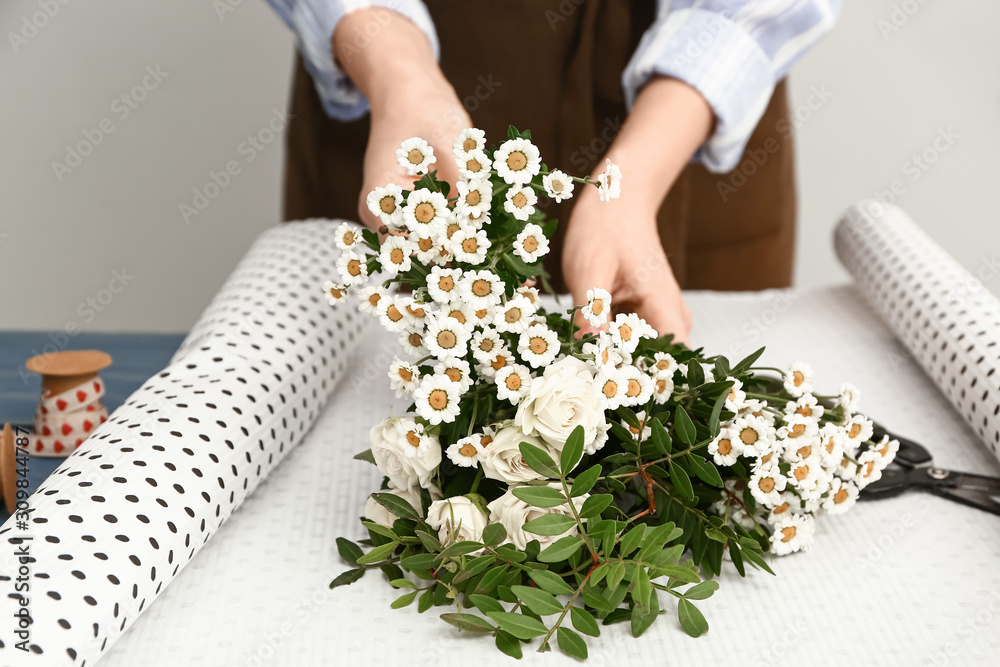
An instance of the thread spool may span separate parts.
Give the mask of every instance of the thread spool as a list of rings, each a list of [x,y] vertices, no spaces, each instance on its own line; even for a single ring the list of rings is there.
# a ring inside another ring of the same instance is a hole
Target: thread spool
[[[33,456],[66,457],[85,440],[92,430],[107,418],[107,411],[100,400],[104,393],[104,384],[97,374],[113,362],[109,354],[96,350],[75,350],[38,355],[28,360],[25,365],[28,370],[40,374],[42,391],[35,417],[35,431],[29,450]]]
[[[7,510],[13,515],[16,505],[16,460],[15,439],[10,423],[5,423],[0,438],[0,490]]]

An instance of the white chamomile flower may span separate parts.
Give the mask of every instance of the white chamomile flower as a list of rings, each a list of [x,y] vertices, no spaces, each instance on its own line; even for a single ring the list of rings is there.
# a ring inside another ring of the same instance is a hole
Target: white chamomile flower
[[[483,263],[491,243],[485,230],[478,230],[468,227],[462,227],[451,236],[451,249],[457,261],[477,265]]]
[[[487,327],[491,326],[497,306],[492,306],[475,309],[469,304],[465,304],[470,306],[471,317],[470,322],[472,327]]]
[[[597,385],[605,400],[607,409],[613,410],[622,406],[625,396],[628,380],[622,371],[612,367],[605,367],[600,370],[595,379]]]
[[[600,200],[605,204],[612,200],[620,197],[621,191],[622,171],[608,159],[606,161],[606,170],[597,176]]]
[[[400,448],[408,458],[424,459],[436,443],[426,433],[423,425],[409,418],[403,418],[396,422],[396,430]]]
[[[435,374],[443,374],[453,381],[460,385],[460,391],[463,395],[472,385],[471,368],[469,363],[463,359],[455,357],[449,357],[439,361],[434,368]]]
[[[446,453],[449,460],[458,467],[466,467],[473,468],[478,466],[480,449],[477,443],[478,436],[469,436],[459,440],[448,447]]]
[[[367,207],[374,216],[378,217],[380,221],[391,229],[399,230],[402,225],[402,219],[403,196],[401,187],[391,183],[383,187],[377,187],[368,194],[366,200]]]
[[[481,362],[477,368],[478,373],[485,378],[492,379],[499,372],[515,363],[514,358],[510,351],[505,348],[499,348],[487,358],[486,362]]]
[[[748,456],[763,456],[770,452],[772,448],[773,435],[769,426],[762,420],[752,415],[738,417],[733,421],[732,428],[736,433],[744,448],[744,453]]]
[[[426,375],[422,379],[413,396],[416,409],[418,414],[432,425],[453,422],[459,413],[460,385],[445,375]]]
[[[817,436],[819,432],[818,422],[810,417],[805,417],[800,414],[795,413],[784,416],[784,424],[778,429],[777,436],[780,438],[785,438],[796,441],[803,440],[811,440]],[[789,443],[792,446],[798,446],[797,444]]]
[[[811,457],[791,463],[788,473],[788,483],[801,493],[807,494],[816,489],[821,479],[824,475],[824,471],[818,458]]]
[[[847,511],[853,506],[857,499],[860,492],[857,486],[852,481],[846,481],[835,477],[832,481],[826,497],[822,504],[822,508],[829,514],[839,514]]]
[[[323,285],[323,290],[330,305],[336,305],[343,301],[346,298],[348,286],[327,280]]]
[[[525,331],[531,323],[536,310],[529,300],[522,295],[517,295],[497,308],[494,314],[493,326],[498,332],[519,334]]]
[[[532,378],[530,371],[527,367],[519,364],[512,364],[496,372],[493,380],[497,386],[498,398],[510,401],[513,405],[518,405],[530,389]]]
[[[392,297],[387,294],[379,299],[376,310],[381,325],[389,332],[396,333],[406,331],[413,322],[412,318],[406,311],[405,306],[398,305]]]
[[[401,359],[395,356],[390,366],[388,374],[390,382],[390,388],[394,390],[397,398],[400,398],[413,392],[419,384],[420,378],[420,374],[417,366]]]
[[[653,395],[654,402],[661,405],[667,403],[670,399],[674,390],[674,383],[672,377],[658,374],[652,375]]]
[[[395,154],[399,165],[405,169],[407,174],[411,176],[426,173],[430,164],[437,162],[433,150],[426,141],[418,137],[413,137],[402,142]]]
[[[346,222],[337,227],[335,234],[335,242],[338,248],[342,250],[350,250],[354,248],[359,244],[361,237],[361,232],[356,226]]]
[[[819,464],[823,462],[823,453],[822,442],[818,434],[811,435],[802,435],[792,439],[786,439],[782,441],[784,447],[781,453],[783,460],[791,463],[795,463],[803,461],[810,461]]]
[[[468,181],[481,180],[488,179],[493,164],[483,149],[474,149],[460,155],[456,155],[456,163],[458,167],[461,178]]]
[[[560,344],[557,334],[542,324],[533,324],[520,334],[517,350],[520,357],[533,367],[537,368],[547,366],[554,361],[560,350]]]
[[[606,332],[600,332],[594,342],[585,343],[582,348],[583,354],[593,355],[594,363],[598,370],[613,369],[624,363],[624,358],[616,348],[611,335]]]
[[[455,301],[449,304],[444,305],[440,312],[443,316],[453,318],[471,332],[474,327],[473,323],[474,315],[470,306],[460,301]]]
[[[624,365],[621,370],[626,381],[625,394],[622,404],[628,406],[645,405],[651,397],[653,392],[653,385],[652,380],[649,376],[633,365]]]
[[[513,244],[513,253],[528,263],[533,263],[548,253],[550,248],[548,239],[540,226],[534,223],[528,223],[524,228],[517,236]]]
[[[492,188],[491,182],[486,178],[474,181],[459,181],[456,185],[458,196],[456,208],[460,214],[474,220],[487,218],[491,206]]]
[[[421,328],[425,325],[433,311],[433,305],[417,301],[411,297],[403,297],[397,296],[396,301],[397,307],[404,308],[408,316],[410,317],[411,327],[416,328]]]
[[[500,303],[501,297],[505,290],[504,282],[496,274],[486,270],[466,271],[459,282],[459,297],[477,311],[481,309],[491,309]]]
[[[531,187],[511,187],[506,194],[506,200],[504,204],[504,210],[509,213],[516,219],[522,221],[526,221],[535,211],[535,205],[537,202],[537,196]]]
[[[815,524],[812,516],[804,514],[788,513],[780,517],[773,527],[773,532],[770,539],[771,543],[770,552],[776,555],[785,555],[802,550],[806,550],[811,546],[815,530]]]
[[[429,323],[424,338],[424,344],[432,355],[440,359],[451,357],[462,357],[468,352],[468,345],[471,335],[467,328],[455,319],[450,317],[434,316]]]
[[[424,341],[425,333],[421,330],[409,328],[399,333],[399,342],[408,355],[415,357],[421,358],[430,353]]]
[[[725,409],[731,412],[738,414],[743,407],[746,400],[746,392],[742,390],[743,385],[741,381],[732,377],[727,377],[725,381],[733,383],[724,405]]]
[[[497,173],[506,183],[511,184],[525,185],[531,181],[533,177],[539,173],[541,160],[538,148],[527,139],[517,138],[503,142],[494,154],[494,167]]]
[[[859,489],[863,489],[870,484],[881,479],[883,467],[880,463],[881,456],[873,450],[868,449],[857,458],[858,464],[853,480]]]
[[[571,198],[575,185],[571,177],[560,170],[554,170],[543,177],[543,184],[546,195],[554,201],[559,202]]]
[[[388,294],[387,290],[383,287],[379,285],[373,285],[362,288],[358,292],[358,307],[361,312],[372,315],[377,315],[378,304],[381,299]]]
[[[408,195],[405,207],[403,209],[403,219],[409,231],[419,236],[432,235],[438,230],[447,225],[450,213],[446,197],[442,193],[422,188],[413,191]]]
[[[873,433],[873,425],[872,421],[862,415],[854,415],[848,420],[844,426],[846,437],[845,448],[849,448],[856,452],[857,447],[872,437]]]
[[[857,411],[860,401],[860,389],[849,383],[844,382],[841,386],[838,398],[838,405],[844,408],[847,415],[851,415]]]
[[[894,459],[899,449],[900,444],[898,440],[891,438],[886,434],[879,442],[874,444],[871,450],[876,452],[880,457],[880,465],[884,468],[888,466]]]
[[[633,353],[642,337],[656,337],[656,331],[646,323],[646,321],[634,313],[619,313],[610,325],[610,332],[616,345],[625,352],[629,354]]]
[[[754,471],[748,483],[751,492],[756,501],[767,508],[773,507],[781,502],[781,492],[785,489],[788,480],[780,471],[777,465],[763,466]]]
[[[715,465],[730,466],[734,465],[739,457],[743,453],[744,447],[736,432],[728,428],[723,428],[712,442],[708,445],[708,452],[713,458]]]
[[[658,377],[667,377],[672,380],[674,375],[680,367],[676,360],[670,354],[662,352],[658,352],[654,354],[652,368]]]
[[[408,238],[401,236],[388,236],[383,242],[379,251],[379,258],[383,273],[388,276],[394,276],[398,273],[408,271],[412,265],[411,258],[414,248],[413,244]]]
[[[640,427],[630,426],[626,421],[622,420],[621,425],[633,434],[633,437],[638,436],[640,441],[648,441],[651,437],[652,429],[646,417],[645,411],[637,411],[635,414],[639,421]]]
[[[821,429],[819,435],[819,448],[824,466],[830,468],[839,464],[843,457],[844,453],[844,448],[843,444],[845,436],[843,429],[837,425],[832,423],[827,423]]]
[[[363,257],[350,250],[344,250],[338,259],[337,264],[337,270],[344,284],[349,286],[362,284],[366,282],[368,277],[368,270],[367,265]]]
[[[587,303],[581,310],[584,317],[592,327],[602,327],[607,323],[611,308],[612,299],[611,295],[607,290],[596,287],[587,291]]]
[[[413,245],[414,256],[423,264],[432,264],[437,260],[439,252],[439,243],[441,242],[437,230],[425,229],[418,233],[411,232],[409,238]]]
[[[807,365],[801,362],[795,362],[785,371],[784,378],[784,388],[790,395],[796,398],[813,391],[812,379],[813,375],[811,368]]]
[[[488,364],[493,359],[497,352],[504,349],[505,345],[502,339],[498,333],[490,327],[474,332],[471,345],[473,355],[480,364]]]
[[[458,294],[458,285],[461,280],[463,273],[459,268],[444,268],[434,265],[426,278],[428,294],[434,301],[440,304],[446,304],[457,300]]]
[[[484,150],[486,145],[486,139],[484,131],[475,127],[462,130],[453,142],[453,152],[457,157],[474,150]]]
[[[791,401],[787,402],[784,410],[786,414],[796,414],[818,421],[823,415],[825,411],[824,407],[813,394],[808,393],[801,396],[795,401]]]
[[[515,292],[527,298],[531,304],[537,308],[540,304],[540,299],[539,291],[534,287],[523,285],[516,290]]]

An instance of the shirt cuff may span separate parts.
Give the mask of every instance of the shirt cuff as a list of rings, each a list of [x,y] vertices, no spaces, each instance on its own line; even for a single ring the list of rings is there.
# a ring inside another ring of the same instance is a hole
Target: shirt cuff
[[[627,106],[631,108],[639,91],[654,76],[667,76],[684,81],[699,91],[712,107],[716,118],[715,131],[699,148],[693,159],[703,164],[710,171],[718,173],[730,171],[738,164],[747,143],[768,104],[774,88],[776,76],[770,58],[745,29],[719,12],[696,9],[663,12],[645,34],[622,75],[622,80]]]
[[[328,116],[341,121],[353,121],[368,113],[368,101],[344,72],[336,66],[332,52],[332,36],[337,23],[349,12],[368,7],[382,7],[394,11],[398,15],[390,15],[389,21],[398,20],[402,17],[413,22],[425,33],[432,47],[435,58],[439,57],[440,48],[434,24],[424,3],[419,0],[337,0],[321,2],[298,2],[294,4],[288,19],[296,34],[298,47]],[[375,27],[380,30],[385,25],[376,23]],[[358,44],[357,49],[365,48],[366,44]]]

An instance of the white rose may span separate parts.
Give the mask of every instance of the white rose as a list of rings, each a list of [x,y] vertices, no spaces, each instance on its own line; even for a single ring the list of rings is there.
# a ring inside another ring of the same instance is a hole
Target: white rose
[[[539,436],[560,453],[569,436],[576,426],[583,426],[585,451],[591,455],[604,444],[609,426],[605,418],[603,397],[594,378],[593,368],[585,362],[574,357],[566,357],[546,368],[542,376],[534,380],[527,395],[522,399],[515,417],[515,423],[526,434]]]
[[[364,514],[365,518],[371,521],[390,528],[399,517],[377,502],[373,497],[369,496],[365,507]],[[418,515],[422,515],[420,492],[419,488],[415,489],[400,489],[391,487],[388,489],[379,491],[379,493],[387,493],[395,495],[410,504],[414,509]]]
[[[405,448],[410,446],[400,437],[396,427],[397,418],[389,418],[375,425],[370,431],[370,441],[373,457],[379,470],[388,477],[392,485],[399,489],[413,489],[419,486],[429,488],[435,471],[441,460],[441,449],[439,441],[435,438],[426,435],[432,442],[422,458],[407,455]]]
[[[549,514],[573,515],[567,503],[553,508],[540,508],[531,506],[514,496],[512,485],[505,494],[488,504],[490,522],[500,522],[506,530],[507,536],[504,542],[509,543],[522,551],[531,540],[538,540],[542,549],[561,538],[579,533],[575,524],[564,533],[551,536],[537,535],[525,532],[522,526],[527,522]],[[578,512],[589,493],[573,499]],[[562,491],[561,483],[554,482],[547,485]]]
[[[433,502],[429,507],[426,522],[433,528],[438,530],[438,537],[444,546],[454,542],[466,540],[478,542],[482,540],[483,532],[488,523],[486,514],[468,498],[463,496],[459,496]]]
[[[507,426],[494,435],[492,442],[479,452],[479,460],[486,477],[505,482],[509,484],[544,479],[542,475],[530,468],[521,455],[519,448],[520,442],[527,442],[552,454],[552,450],[536,437],[525,435],[521,430],[514,426]]]

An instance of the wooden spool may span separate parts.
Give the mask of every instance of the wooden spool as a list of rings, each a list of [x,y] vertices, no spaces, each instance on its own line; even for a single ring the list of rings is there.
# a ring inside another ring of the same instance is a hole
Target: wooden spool
[[[99,350],[73,350],[37,355],[26,362],[26,369],[42,376],[41,382],[43,390],[55,395],[94,379],[99,371],[109,366],[112,362],[111,356]]]

